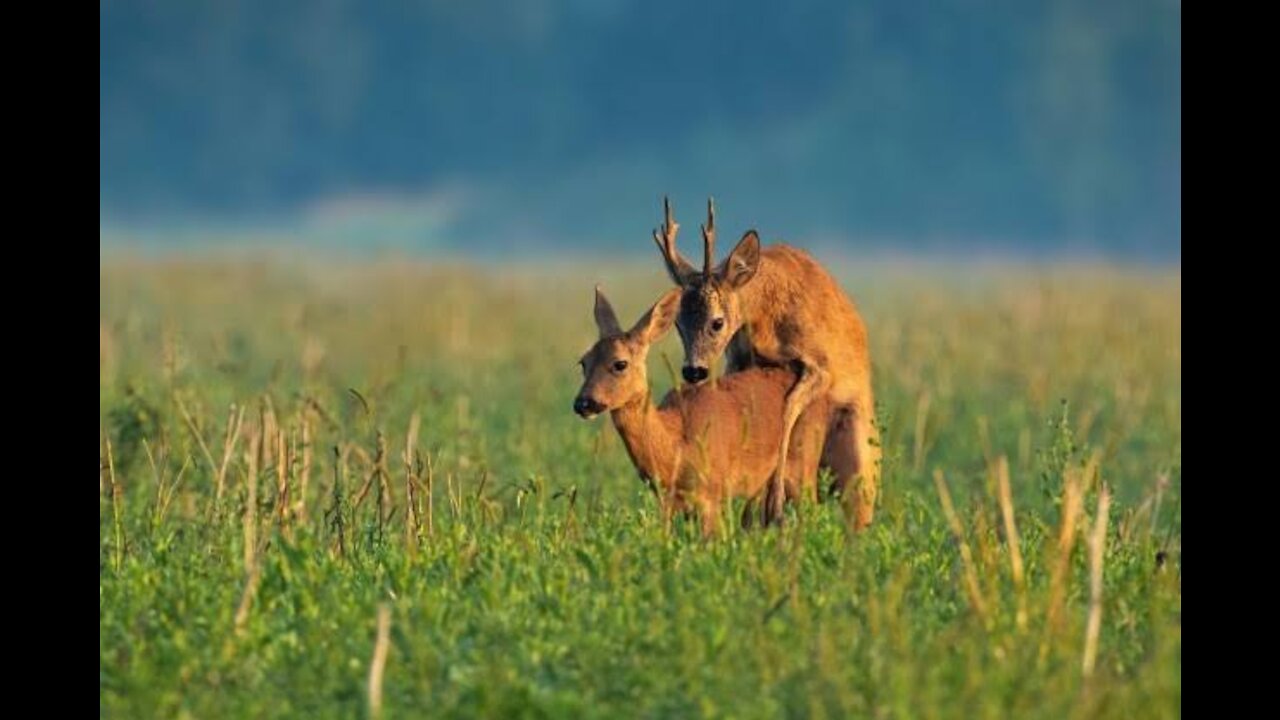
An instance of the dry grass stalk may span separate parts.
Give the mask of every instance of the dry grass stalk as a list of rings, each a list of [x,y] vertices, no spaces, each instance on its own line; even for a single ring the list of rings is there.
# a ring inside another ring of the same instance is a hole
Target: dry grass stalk
[[[379,482],[379,488],[377,514],[380,538],[383,533],[383,525],[388,523],[391,516],[395,511],[390,484],[390,475],[388,467],[388,454],[386,438],[382,431],[377,432],[377,452],[375,462],[375,473]]]
[[[368,711],[371,718],[379,718],[382,712],[383,682],[386,660],[389,647],[390,610],[388,604],[383,603],[379,605],[377,617],[377,632],[374,650],[370,665],[368,681]]]
[[[433,537],[434,529],[434,469],[432,456],[429,452],[426,456],[425,492],[426,498],[426,511],[427,537]]]
[[[153,511],[152,522],[152,527],[159,527],[190,464],[190,456],[186,459],[172,482],[166,485],[164,468],[168,461],[168,447],[162,447],[162,454],[158,463],[145,437],[143,442],[144,449],[153,473],[156,484],[156,498]]]
[[[971,549],[965,537],[963,527],[955,510],[948,488],[941,470],[936,468],[933,475],[935,486],[939,494],[945,517],[958,544],[964,570],[966,590],[973,610],[984,620],[987,616],[986,604],[981,592]]]
[[[993,465],[996,461],[990,435],[990,426],[989,421],[986,415],[981,415],[976,419],[980,446],[982,450],[984,460],[989,467]]]
[[[260,423],[261,443],[259,447],[261,455],[260,460],[260,467],[264,469],[271,466],[279,459],[275,457],[276,445],[274,439],[278,433],[279,428],[273,404],[269,395],[263,395],[260,406]]]
[[[333,449],[334,463],[334,481],[332,487],[332,505],[327,514],[332,531],[337,535],[337,549],[340,557],[345,556],[345,519],[344,496],[344,466],[346,457],[341,447],[336,444]]]
[[[1082,673],[1086,678],[1091,676],[1095,667],[1102,615],[1103,569],[1106,534],[1111,496],[1108,486],[1103,485],[1100,491],[1094,527],[1088,539],[1090,568],[1090,603],[1086,629],[1085,646],[1082,664]]]
[[[256,564],[256,539],[257,535],[256,520],[258,477],[261,446],[263,439],[260,433],[255,433],[250,436],[248,452],[248,466],[245,480],[246,484],[246,497],[242,519],[243,531],[243,560],[246,573],[252,573]]]
[[[218,467],[215,463],[211,452],[202,434],[193,417],[187,408],[180,394],[175,393],[174,398],[175,402],[184,421],[190,432],[197,442],[210,467],[210,471],[215,473],[218,471]]]
[[[261,579],[261,566],[256,564],[247,572],[246,583],[234,620],[234,631],[237,636],[241,635],[247,622]]]
[[[118,572],[122,568],[124,545],[124,534],[122,522],[122,489],[117,480],[114,468],[113,448],[109,436],[106,440],[106,450],[108,474],[112,499],[114,543],[113,554],[114,569]]]
[[[377,475],[377,466],[371,457],[360,446],[353,446],[351,449],[354,453],[365,465],[369,467],[369,471],[353,499],[352,505],[354,510],[358,510],[362,505],[368,494],[372,488]]]
[[[1085,494],[1093,490],[1096,484],[1100,482],[1100,463],[1102,458],[1102,454],[1100,450],[1094,450],[1086,462],[1085,467],[1081,476],[1081,493]]]
[[[411,418],[406,437],[406,444],[403,456],[405,471],[405,494],[407,507],[406,514],[406,543],[412,553],[416,548],[421,533],[419,512],[416,503],[416,497],[415,488],[417,484],[414,469],[417,436],[421,418],[416,411]]]
[[[1018,630],[1024,630],[1027,623],[1024,568],[1011,493],[1008,462],[1006,457],[1002,455],[997,459],[995,468],[998,492],[998,498],[1001,509],[1006,539],[1009,550],[1011,572],[1015,587],[1018,605],[1015,622]]]
[[[921,393],[917,404],[913,443],[913,470],[918,473],[923,466],[925,458],[925,446],[928,415],[931,404],[931,394],[926,391]]]
[[[313,458],[312,449],[313,440],[312,435],[310,406],[305,406],[301,412],[301,468],[297,486],[296,499],[294,505],[294,513],[299,522],[305,523],[307,518],[306,505]]]
[[[288,532],[289,490],[289,476],[290,458],[283,428],[277,427],[276,435],[277,461],[276,465],[277,473],[276,503],[277,515],[277,521],[283,532]]]
[[[1051,577],[1049,606],[1047,611],[1044,640],[1041,647],[1041,658],[1047,654],[1049,636],[1056,631],[1065,597],[1071,554],[1075,541],[1077,524],[1082,503],[1082,472],[1076,468],[1068,468],[1065,473],[1062,507],[1056,550],[1056,556]]]
[[[107,478],[107,464],[105,456],[105,451],[100,456],[100,502],[106,493],[109,486]],[[100,450],[104,449],[100,444]],[[102,436],[105,440],[105,435]]]
[[[454,477],[452,472],[446,474],[446,488],[452,512],[455,519],[461,516],[461,501],[459,495],[455,494],[454,481]]]
[[[224,493],[227,471],[242,430],[245,408],[232,405],[229,411],[223,447],[223,455],[222,460],[216,470],[215,502],[220,502]]]

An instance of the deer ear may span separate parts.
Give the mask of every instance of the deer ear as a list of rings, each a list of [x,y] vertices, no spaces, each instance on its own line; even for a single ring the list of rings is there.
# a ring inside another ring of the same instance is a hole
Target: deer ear
[[[610,303],[603,293],[599,285],[595,285],[595,294],[594,316],[601,338],[619,335],[622,331],[616,315]]]
[[[748,230],[726,260],[721,270],[721,279],[727,282],[732,288],[739,288],[752,279],[758,270],[760,259],[760,242],[756,230]]]
[[[673,288],[663,295],[645,314],[627,334],[641,340],[647,345],[652,343],[659,339],[671,329],[678,313],[683,292],[682,288]]]

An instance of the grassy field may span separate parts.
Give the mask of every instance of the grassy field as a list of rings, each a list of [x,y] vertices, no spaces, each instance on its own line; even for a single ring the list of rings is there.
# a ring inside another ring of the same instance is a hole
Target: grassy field
[[[869,322],[885,458],[880,507],[871,530],[849,536],[833,503],[799,507],[783,532],[727,531],[717,542],[702,542],[694,522],[665,526],[607,419],[582,422],[569,409],[580,382],[576,360],[594,339],[590,288],[601,280],[628,325],[667,287],[658,262],[625,266],[475,267],[387,261],[351,265],[240,259],[170,260],[103,259],[100,266],[100,715],[113,718],[334,717],[540,717],[1168,718],[1181,716],[1181,270],[888,264],[837,270]],[[679,342],[671,336],[650,357],[659,392],[672,385],[662,354],[679,365]]]

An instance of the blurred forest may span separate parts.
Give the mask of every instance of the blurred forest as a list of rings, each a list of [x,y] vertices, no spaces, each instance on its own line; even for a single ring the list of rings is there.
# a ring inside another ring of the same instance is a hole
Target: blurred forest
[[[1180,2],[1163,0],[1042,2],[942,0],[925,5],[899,2],[631,2],[626,0],[410,2],[189,0],[104,0],[100,5],[100,216],[103,229],[258,224],[310,228],[316,232],[483,252],[522,248],[647,249],[648,230],[658,221],[660,195],[671,192],[686,228],[694,228],[706,194],[721,199],[728,236],[757,225],[765,238],[904,251],[975,247],[1036,253],[1074,250],[1151,258],[1180,259]]]

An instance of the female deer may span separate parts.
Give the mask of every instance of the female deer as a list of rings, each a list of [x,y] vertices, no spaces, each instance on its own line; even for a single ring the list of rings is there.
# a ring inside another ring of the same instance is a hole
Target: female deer
[[[645,363],[651,344],[668,332],[677,314],[682,293],[677,288],[668,292],[628,331],[622,331],[610,303],[597,287],[594,313],[600,338],[581,360],[585,381],[573,404],[574,412],[586,419],[608,411],[639,475],[656,491],[666,513],[677,511],[700,514],[704,536],[715,532],[721,507],[729,498],[748,497],[742,523],[749,526],[752,506],[776,468],[786,389],[796,382],[793,373],[783,368],[754,368],[736,374],[713,386],[687,386],[669,393],[658,408],[652,404]],[[794,499],[803,493],[816,500],[816,473],[828,420],[824,401],[812,404],[794,426],[786,494]]]

